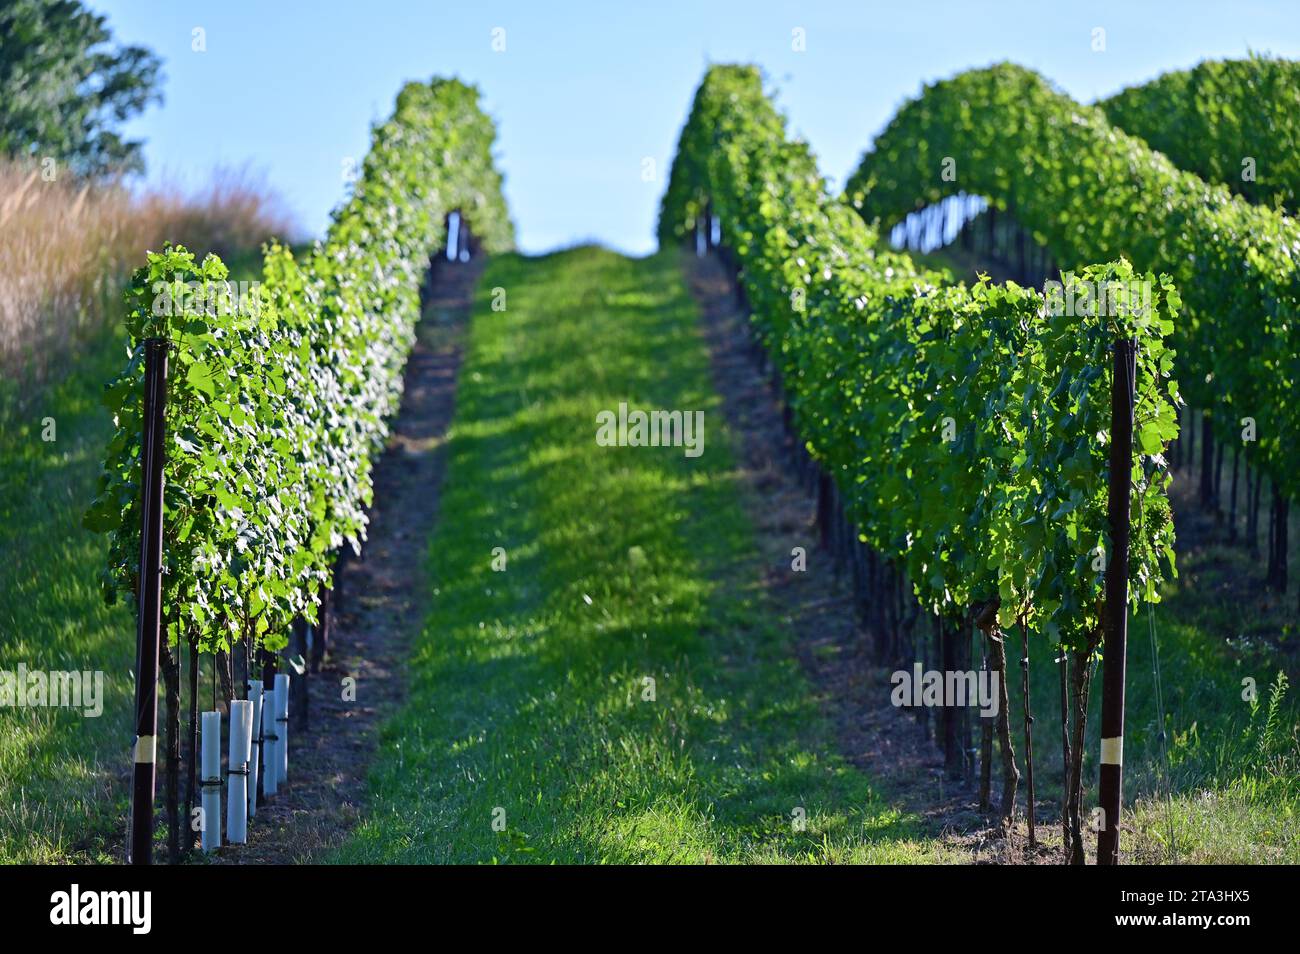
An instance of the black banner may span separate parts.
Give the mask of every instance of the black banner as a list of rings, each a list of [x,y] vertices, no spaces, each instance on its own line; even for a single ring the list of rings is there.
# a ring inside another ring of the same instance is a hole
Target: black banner
[[[36,867],[0,869],[0,919],[9,938],[35,933],[100,935],[131,944],[152,939],[204,939],[239,945],[241,940],[371,937],[378,923],[389,940],[406,931],[497,929],[512,925],[543,935],[565,930],[554,921],[557,911],[620,912],[651,933],[704,918],[742,936],[748,931],[744,916],[757,901],[773,917],[787,916],[822,930],[845,918],[861,931],[878,925],[922,938],[973,937],[989,930],[987,893],[1004,893],[998,906],[1022,928],[1042,927],[1081,936],[1147,934],[1185,939],[1192,931],[1224,942],[1261,927],[1279,930],[1288,925],[1286,878],[1267,868],[1124,867],[1045,870],[1042,866],[1004,867],[655,869],[503,868],[258,866],[242,868],[197,865],[177,867]],[[240,924],[229,923],[230,910],[239,896],[246,898],[249,917]]]

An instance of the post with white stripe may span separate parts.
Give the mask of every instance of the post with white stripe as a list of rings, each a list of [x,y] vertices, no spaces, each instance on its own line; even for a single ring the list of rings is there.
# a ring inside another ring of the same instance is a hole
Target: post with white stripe
[[[145,341],[145,388],[141,454],[141,501],[142,527],[137,598],[138,614],[135,716],[135,732],[131,819],[128,843],[130,864],[143,865],[152,864],[153,811],[156,777],[157,683],[161,628],[164,436],[167,377],[167,342],[153,337]]]
[[[1102,816],[1098,835],[1097,858],[1099,866],[1118,864],[1119,829],[1122,795],[1122,763],[1124,724],[1130,525],[1131,474],[1133,463],[1133,420],[1135,397],[1135,341],[1125,339],[1116,342],[1114,348],[1111,413],[1111,442],[1109,453],[1108,520],[1112,550],[1106,571],[1105,588],[1100,778],[1099,785]]]

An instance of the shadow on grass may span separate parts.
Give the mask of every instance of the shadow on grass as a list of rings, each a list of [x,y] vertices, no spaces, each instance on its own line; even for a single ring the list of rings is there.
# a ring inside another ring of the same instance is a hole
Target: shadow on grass
[[[372,815],[336,856],[341,861],[721,862],[726,861],[933,860],[940,850],[919,837],[917,824],[882,802],[866,778],[841,760],[793,651],[793,635],[780,629],[751,580],[753,543],[726,443],[715,434],[701,458],[687,458],[680,448],[598,447],[594,415],[625,400],[631,407],[704,411],[707,431],[722,424],[694,311],[672,259],[630,261],[605,251],[581,248],[535,260],[508,257],[494,261],[485,275],[461,383],[440,521],[429,547],[434,610],[414,656],[410,703],[387,730],[374,778]],[[507,289],[507,312],[490,311],[490,288]],[[506,569],[493,570],[493,547],[504,548]]]

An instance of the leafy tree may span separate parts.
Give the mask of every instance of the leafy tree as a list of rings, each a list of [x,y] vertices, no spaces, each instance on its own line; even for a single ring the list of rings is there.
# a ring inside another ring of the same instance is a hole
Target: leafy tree
[[[143,46],[115,46],[104,17],[88,10],[77,0],[8,0],[0,6],[0,153],[31,158],[54,156],[78,174],[98,176],[117,171],[140,171],[143,167],[140,142],[124,140],[114,126],[143,110],[151,101],[161,103],[159,59]]]

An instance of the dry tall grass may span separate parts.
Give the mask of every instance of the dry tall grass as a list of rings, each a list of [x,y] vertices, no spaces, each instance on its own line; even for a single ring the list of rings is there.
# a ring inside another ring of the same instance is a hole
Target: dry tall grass
[[[39,169],[0,160],[0,378],[40,378],[61,357],[119,315],[121,290],[132,269],[143,262],[144,252],[170,240],[200,252],[214,251],[226,257],[253,250],[269,237],[293,238],[294,226],[275,193],[245,169],[218,169],[208,187],[190,195],[172,186],[134,195],[120,184],[91,185],[62,178],[45,182]]]

